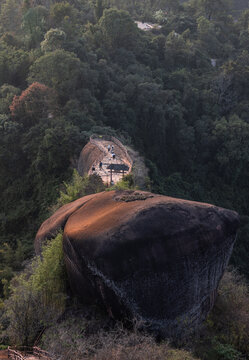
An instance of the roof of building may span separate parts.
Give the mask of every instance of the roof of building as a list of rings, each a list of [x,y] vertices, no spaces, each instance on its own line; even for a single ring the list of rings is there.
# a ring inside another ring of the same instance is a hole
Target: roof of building
[[[107,168],[107,169],[117,171],[128,171],[129,169],[129,167],[127,165],[123,164],[110,164]]]
[[[138,28],[144,31],[149,31],[153,29],[157,29],[158,30],[162,28],[162,26],[158,24],[148,23],[149,22],[145,23],[144,23],[140,21],[135,21],[136,25],[137,23]]]

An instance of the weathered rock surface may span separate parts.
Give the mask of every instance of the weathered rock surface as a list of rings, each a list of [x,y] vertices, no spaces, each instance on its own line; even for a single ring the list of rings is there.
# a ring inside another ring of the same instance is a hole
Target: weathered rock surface
[[[103,160],[104,157],[106,153],[99,148],[93,143],[89,142],[81,151],[78,163],[78,171],[81,176],[88,174],[91,168],[94,163],[98,163]]]
[[[45,241],[54,238],[57,233],[63,229],[69,216],[86,203],[95,195],[93,194],[76,200],[76,201],[67,204],[58,209],[52,216],[45,221],[43,223],[39,229],[36,235],[34,245],[36,254],[41,254],[42,245]]]
[[[43,230],[38,232],[45,238],[45,229],[49,235],[52,229],[64,226],[64,250],[67,269],[72,290],[86,303],[91,303],[97,300],[106,308],[110,315],[116,318],[127,317],[137,317],[150,325],[151,329],[165,336],[175,336],[183,333],[184,329],[193,329],[206,317],[214,303],[217,288],[232,251],[238,225],[238,213],[206,204],[176,199],[144,192],[135,191],[115,192],[111,191],[98,194],[79,200],[74,212],[64,207],[42,226]]]

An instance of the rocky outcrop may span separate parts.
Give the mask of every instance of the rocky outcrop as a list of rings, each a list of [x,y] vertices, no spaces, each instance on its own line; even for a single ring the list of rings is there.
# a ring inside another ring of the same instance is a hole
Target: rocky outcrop
[[[78,171],[81,176],[88,174],[91,168],[94,163],[98,163],[103,160],[105,154],[106,153],[99,148],[93,143],[89,142],[82,150],[78,161]]]
[[[133,162],[132,172],[133,180],[134,178],[134,183],[139,189],[148,190],[149,180],[149,170],[146,166],[145,164],[145,160],[138,152],[133,149],[127,146],[127,150],[129,155]]]
[[[45,228],[50,235],[52,229],[64,226],[64,249],[66,265],[72,290],[86,303],[94,303],[97,299],[113,318],[138,318],[143,321],[154,331],[164,336],[176,336],[199,325],[213,306],[217,288],[232,251],[238,225],[238,217],[237,213],[207,204],[193,202],[137,191],[115,192],[111,191],[94,195],[76,206],[68,217],[69,209],[60,210],[60,216],[55,214],[56,226],[51,218],[41,232],[45,238]]]
[[[41,253],[42,246],[46,240],[54,238],[59,231],[64,229],[67,220],[71,214],[72,214],[90,200],[95,194],[92,194],[79,199],[73,202],[67,204],[58,209],[52,216],[45,221],[43,223],[39,229],[36,235],[34,244],[35,248],[35,251],[37,255]]]

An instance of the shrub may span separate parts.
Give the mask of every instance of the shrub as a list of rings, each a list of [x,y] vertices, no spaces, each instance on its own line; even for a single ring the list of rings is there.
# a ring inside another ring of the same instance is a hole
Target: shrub
[[[53,212],[60,207],[81,197],[87,195],[104,191],[105,187],[101,178],[101,177],[95,174],[88,176],[81,177],[78,172],[74,169],[72,178],[69,183],[64,182],[64,190],[60,192],[59,198],[56,204],[51,208],[52,212]]]
[[[32,288],[38,293],[39,293],[43,304],[46,306],[52,307],[56,311],[63,311],[65,306],[66,275],[66,271],[64,263],[64,257],[62,245],[62,240],[63,236],[60,232],[56,237],[56,238],[47,244],[43,249],[42,253],[42,257],[36,257],[32,264],[33,271],[30,280]]]
[[[113,190],[129,190],[135,189],[133,190],[139,189],[135,186],[133,176],[132,174],[129,174],[125,176],[119,181],[114,185],[109,188],[108,191]]]
[[[53,315],[50,311],[48,315],[48,310],[44,308],[38,293],[32,288],[31,283],[26,279],[29,275],[27,270],[20,275],[12,280],[11,289],[11,295],[9,299],[5,301],[5,306],[4,306],[6,318],[2,321],[9,322],[6,332],[7,335],[11,344],[20,345],[31,345],[39,332],[43,327],[46,321]]]
[[[223,343],[232,345],[236,349],[244,353],[249,353],[249,292],[248,287],[244,279],[234,271],[230,271],[225,273],[219,287],[217,301],[208,321],[211,328],[217,334],[217,338]]]
[[[5,335],[9,337],[10,343],[17,345],[32,345],[39,332],[52,323],[62,314],[65,308],[65,301],[66,297],[65,293],[66,281],[65,271],[63,259],[62,242],[62,234],[58,234],[56,238],[43,248],[42,254],[41,258],[36,258],[26,267],[24,271],[12,279],[10,287],[10,297],[4,303],[4,309],[5,313],[1,320],[2,325],[8,323]]]
[[[41,42],[41,49],[45,52],[53,51],[62,47],[63,43],[65,40],[66,36],[65,32],[59,29],[51,29],[45,34],[44,39],[44,40],[45,41]]]
[[[214,339],[212,345],[213,345],[212,350],[212,359],[215,360],[215,359],[220,360],[238,360],[242,359],[242,354],[233,348],[233,346],[229,344],[223,344]]]
[[[225,272],[219,286],[217,299],[214,307],[207,320],[207,324],[201,332],[201,340],[197,342],[196,352],[204,360],[236,360],[245,359],[244,355],[249,353],[249,296],[248,284],[245,281],[235,270]]]
[[[192,360],[197,359],[189,352],[184,350],[174,349],[166,342],[158,344],[152,336],[146,335],[138,332],[136,328],[131,331],[124,328],[120,322],[113,323],[107,318],[96,313],[92,307],[91,311],[89,308],[80,311],[76,311],[68,313],[63,320],[46,331],[43,337],[43,347],[48,349],[49,353],[54,353],[62,360],[157,360]]]

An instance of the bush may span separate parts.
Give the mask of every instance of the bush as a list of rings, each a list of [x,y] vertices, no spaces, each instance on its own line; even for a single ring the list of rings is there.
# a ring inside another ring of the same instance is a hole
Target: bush
[[[58,200],[56,204],[52,207],[51,212],[53,212],[62,206],[70,202],[74,201],[83,196],[91,194],[100,192],[105,190],[105,187],[101,178],[101,177],[95,174],[88,176],[81,177],[78,172],[74,168],[72,179],[69,183],[64,182],[64,190],[60,191],[60,195]]]
[[[63,258],[62,243],[62,234],[58,234],[56,238],[43,248],[42,254],[41,258],[36,258],[26,267],[24,271],[12,279],[10,286],[10,297],[4,303],[4,311],[5,313],[1,319],[2,328],[7,325],[6,333],[2,336],[8,336],[11,344],[18,345],[33,345],[35,339],[42,330],[47,326],[54,323],[57,318],[62,314],[65,308],[65,304],[66,294],[65,296],[66,281],[65,270]]]
[[[136,190],[139,188],[134,185],[134,179],[132,174],[129,174],[125,176],[119,181],[114,185],[109,188],[108,187],[108,191],[115,190]]]
[[[223,343],[232,345],[236,349],[244,353],[249,353],[249,292],[248,287],[244,279],[239,274],[234,271],[230,271],[225,273],[219,287],[217,301],[208,321],[210,327],[214,330],[217,335],[217,338]]]
[[[202,344],[198,344],[198,350],[197,352],[199,356],[200,356],[202,360],[244,360],[244,357],[242,353],[237,350],[230,344],[225,344],[218,341],[216,336],[210,335],[209,335],[200,343]]]
[[[60,312],[64,310],[65,306],[66,277],[66,271],[64,263],[64,257],[62,245],[62,241],[63,237],[61,233],[59,233],[54,240],[50,241],[43,249],[42,253],[42,257],[36,257],[32,264],[33,272],[30,278],[31,286],[40,296],[43,304],[52,308],[56,311]]]
[[[192,360],[196,359],[190,352],[171,348],[167,342],[157,344],[153,337],[137,332],[136,327],[130,332],[122,326],[122,323],[112,323],[109,319],[102,316],[92,309],[88,308],[80,311],[76,311],[68,313],[64,320],[47,330],[43,337],[43,342],[42,346],[47,349],[50,353],[54,353],[62,360],[157,360]]]
[[[212,345],[213,345],[212,352],[212,359],[215,360],[215,359],[220,360],[238,360],[242,359],[242,354],[233,348],[233,346],[228,344],[223,344],[214,339]]]
[[[204,360],[236,360],[245,359],[244,355],[248,356],[249,352],[249,295],[248,285],[245,281],[236,271],[232,270],[225,273],[219,285],[217,299],[214,307],[207,320],[207,324],[201,333],[201,340],[197,343],[196,352]]]

